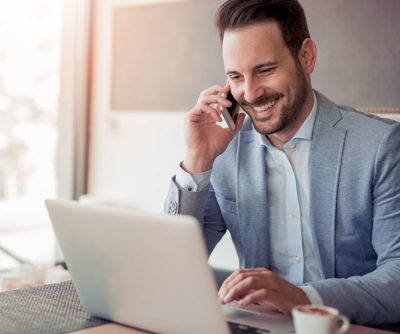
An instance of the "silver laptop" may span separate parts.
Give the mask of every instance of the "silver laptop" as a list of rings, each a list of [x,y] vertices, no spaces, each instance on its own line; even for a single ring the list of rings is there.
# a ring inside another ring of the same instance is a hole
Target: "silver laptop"
[[[212,270],[208,265],[206,249],[198,223],[193,217],[183,216],[157,215],[127,209],[57,200],[47,200],[46,205],[57,237],[81,302],[85,310],[94,315],[123,324],[155,333],[188,334],[225,334],[238,332],[243,333],[293,333],[293,324],[291,320],[280,314],[269,312],[257,305],[241,308],[233,303],[222,307],[218,302],[217,289]]]

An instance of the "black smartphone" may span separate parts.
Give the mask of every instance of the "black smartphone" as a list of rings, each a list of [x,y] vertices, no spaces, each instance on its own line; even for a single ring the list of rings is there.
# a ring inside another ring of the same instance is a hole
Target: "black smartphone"
[[[229,128],[233,131],[235,130],[235,125],[237,117],[240,111],[240,107],[236,100],[235,100],[232,95],[230,90],[228,93],[221,95],[224,97],[231,102],[232,102],[232,106],[227,108],[227,107],[220,106],[221,113],[223,118],[227,124]]]

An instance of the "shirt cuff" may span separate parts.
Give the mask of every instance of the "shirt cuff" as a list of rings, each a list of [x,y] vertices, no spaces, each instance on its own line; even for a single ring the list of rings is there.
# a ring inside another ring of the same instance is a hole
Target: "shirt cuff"
[[[312,287],[308,285],[306,286],[300,286],[300,287],[307,296],[310,301],[311,304],[314,305],[324,305],[322,300],[318,292]]]
[[[178,185],[182,188],[188,191],[193,192],[199,192],[207,189],[210,183],[211,173],[211,169],[205,172],[201,173],[194,174],[193,176],[187,172],[182,168],[180,163],[175,180]]]

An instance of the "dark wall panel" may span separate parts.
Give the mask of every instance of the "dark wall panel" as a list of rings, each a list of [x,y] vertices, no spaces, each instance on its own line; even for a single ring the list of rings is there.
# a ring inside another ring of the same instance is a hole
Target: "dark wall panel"
[[[312,77],[314,87],[320,90],[338,103],[356,106],[381,106],[388,107],[392,106],[400,108],[400,0],[335,0],[331,1],[313,0],[301,0],[306,12],[308,19],[311,36],[317,42],[318,55],[316,68]]]
[[[219,40],[213,24],[213,16],[221,1],[209,0],[199,0],[154,5],[123,7],[114,10],[112,79],[111,108],[115,110],[188,110],[195,104],[200,92],[207,87],[216,83],[224,83],[225,79]],[[313,86],[338,103],[356,106],[400,107],[400,0],[300,0],[305,9],[309,24],[311,35],[317,44],[318,55],[316,69],[312,76]]]
[[[221,1],[210,0],[203,0],[118,8],[114,10],[114,46],[113,51],[111,108],[119,110],[186,110],[191,108],[197,100],[199,94],[203,89],[216,83],[224,83],[225,79],[219,39],[213,23],[213,16]]]

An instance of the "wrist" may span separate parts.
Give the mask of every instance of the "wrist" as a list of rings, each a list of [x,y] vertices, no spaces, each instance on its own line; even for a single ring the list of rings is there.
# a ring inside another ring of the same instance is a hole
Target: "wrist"
[[[294,304],[300,305],[311,304],[311,302],[306,291],[303,290],[302,287],[299,287],[297,291],[296,303]]]
[[[214,159],[211,159],[207,157],[203,157],[193,156],[187,155],[181,164],[181,167],[188,173],[192,175],[205,172],[210,170],[211,169],[212,169]]]

